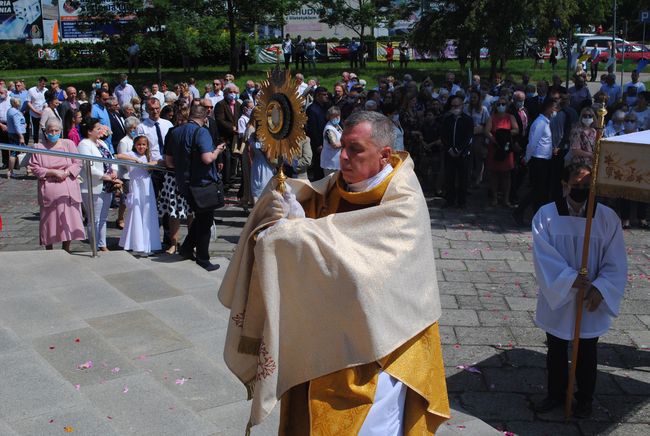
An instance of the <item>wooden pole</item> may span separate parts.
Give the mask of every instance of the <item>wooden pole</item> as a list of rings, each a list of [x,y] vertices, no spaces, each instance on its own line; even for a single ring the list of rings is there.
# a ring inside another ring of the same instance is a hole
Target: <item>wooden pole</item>
[[[581,266],[579,273],[581,276],[586,277],[588,273],[589,247],[591,230],[595,205],[596,183],[598,174],[600,147],[600,143],[603,133],[605,116],[607,112],[603,104],[597,111],[597,131],[595,147],[593,158],[593,166],[591,176],[590,190],[587,204],[586,219]],[[572,346],[572,355],[565,404],[565,418],[568,422],[571,416],[571,409],[576,373],[581,325],[584,304],[585,293],[588,289],[579,288],[576,298],[576,318]]]

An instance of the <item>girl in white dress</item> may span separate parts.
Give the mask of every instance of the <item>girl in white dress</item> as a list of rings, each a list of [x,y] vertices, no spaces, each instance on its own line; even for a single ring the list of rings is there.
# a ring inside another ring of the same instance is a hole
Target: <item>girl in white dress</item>
[[[159,230],[157,206],[149,169],[139,167],[129,167],[130,191],[126,200],[127,210],[124,227],[119,243],[123,248],[145,256],[151,253],[162,249]],[[132,151],[124,154],[118,154],[116,158],[155,165],[157,161],[150,161],[150,154],[148,138],[143,135],[135,137]]]

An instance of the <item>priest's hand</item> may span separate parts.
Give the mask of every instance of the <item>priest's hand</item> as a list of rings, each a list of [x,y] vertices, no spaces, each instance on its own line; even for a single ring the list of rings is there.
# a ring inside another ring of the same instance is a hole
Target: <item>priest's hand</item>
[[[586,290],[590,288],[591,287],[591,283],[589,279],[585,276],[578,274],[572,286],[572,288],[580,289],[584,289]]]
[[[599,290],[595,286],[591,286],[588,291],[585,298],[585,304],[588,311],[593,312],[598,308],[602,301],[603,297]]]
[[[276,191],[272,191],[273,199],[270,206],[271,210],[271,217],[278,219],[285,218],[290,219],[305,218],[305,214],[304,210],[292,192],[290,186],[285,185],[285,192],[281,193]]]

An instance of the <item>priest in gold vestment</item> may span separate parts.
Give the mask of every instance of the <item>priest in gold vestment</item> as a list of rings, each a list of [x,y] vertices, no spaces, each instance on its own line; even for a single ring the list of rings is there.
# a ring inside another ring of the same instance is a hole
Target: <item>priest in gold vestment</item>
[[[349,117],[342,135],[341,170],[317,182],[289,179],[284,195],[270,188],[258,201],[245,226],[219,291],[219,300],[231,310],[224,353],[226,364],[247,388],[252,405],[249,427],[260,423],[281,400],[280,435],[433,435],[440,424],[450,417],[438,324],[441,314],[428,209],[408,153],[392,151],[395,135],[391,120],[376,112],[358,112]]]

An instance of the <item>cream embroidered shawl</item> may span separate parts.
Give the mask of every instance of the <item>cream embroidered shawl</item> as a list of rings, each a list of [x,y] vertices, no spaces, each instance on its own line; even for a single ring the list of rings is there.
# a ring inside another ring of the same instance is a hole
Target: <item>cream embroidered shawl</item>
[[[413,162],[407,153],[399,153],[404,161],[389,183],[380,205],[356,211],[329,215],[323,218],[290,220],[255,242],[252,237],[258,229],[269,224],[264,212],[272,199],[270,194],[263,195],[249,217],[219,291],[219,300],[232,311],[224,352],[225,363],[247,387],[253,401],[249,426],[259,424],[272,410],[284,392],[296,385],[347,367],[373,362],[387,355],[438,319],[441,312],[427,205],[413,167]],[[335,178],[330,177],[314,183],[302,180],[288,181],[299,202],[318,193],[324,195],[334,183]]]

